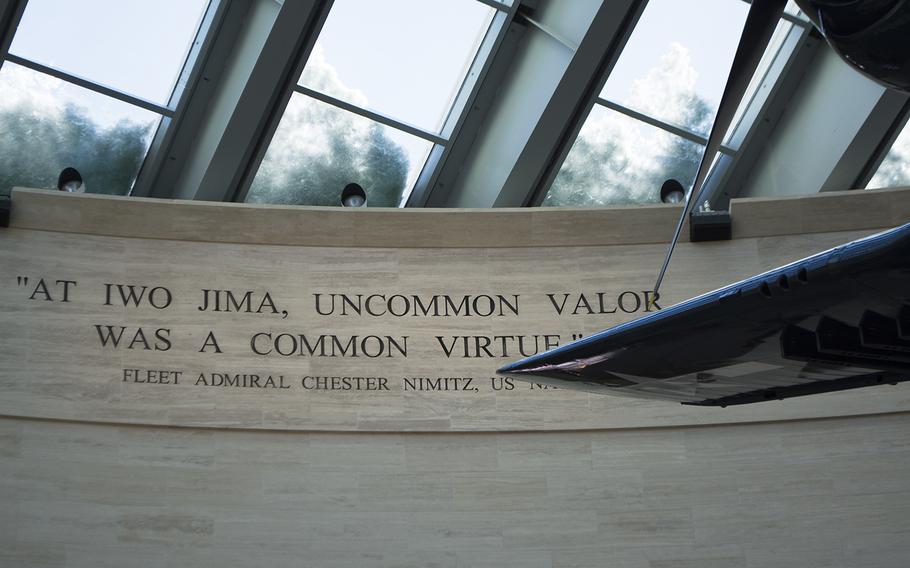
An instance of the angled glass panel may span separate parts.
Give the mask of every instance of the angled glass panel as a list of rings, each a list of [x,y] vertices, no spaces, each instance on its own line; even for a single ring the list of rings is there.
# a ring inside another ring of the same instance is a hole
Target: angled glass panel
[[[10,49],[16,55],[163,105],[167,104],[208,4],[208,0],[29,0]]]
[[[496,10],[474,0],[336,0],[299,81],[301,85],[425,130],[438,133]]]
[[[687,128],[704,136],[708,134],[724,88],[749,7],[748,3],[732,0],[650,0],[601,92],[602,97],[666,122]]]
[[[300,94],[294,94],[284,114],[247,195],[246,202],[332,206],[340,205],[341,190],[349,183],[358,183],[366,190],[368,206],[398,207],[406,189],[413,185],[431,147],[432,143]]]
[[[132,186],[161,117],[156,114],[16,65],[7,61],[0,70],[0,189],[15,186],[56,189],[57,177],[65,167],[74,167],[81,173],[88,193],[127,194]]]
[[[899,135],[876,172],[868,184],[866,188],[877,188],[910,186],[910,128],[905,127]]]
[[[542,204],[544,206],[595,206],[640,203],[658,203],[660,186],[669,178],[677,179],[688,189],[692,184],[705,147],[596,104],[585,123]]]

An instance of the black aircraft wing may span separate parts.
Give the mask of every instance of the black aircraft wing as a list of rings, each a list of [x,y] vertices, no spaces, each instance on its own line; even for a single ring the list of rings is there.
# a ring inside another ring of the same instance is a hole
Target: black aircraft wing
[[[904,381],[910,379],[910,223],[897,228],[852,242],[725,287],[555,349],[502,367],[499,373],[571,389],[676,401],[692,405],[721,406],[750,403]]]

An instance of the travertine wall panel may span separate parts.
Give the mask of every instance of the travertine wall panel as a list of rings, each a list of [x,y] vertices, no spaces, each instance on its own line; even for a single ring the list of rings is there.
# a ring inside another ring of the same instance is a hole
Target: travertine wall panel
[[[613,566],[679,568],[696,566],[773,567],[904,567],[910,555],[910,414],[899,414],[766,424],[554,433],[322,433],[178,429],[0,419],[0,495],[0,566],[270,566],[540,566],[550,568]]]

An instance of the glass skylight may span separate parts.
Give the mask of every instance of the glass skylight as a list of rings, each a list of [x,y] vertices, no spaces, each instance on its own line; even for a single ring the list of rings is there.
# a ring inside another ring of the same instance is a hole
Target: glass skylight
[[[603,98],[669,123],[685,127],[701,135],[707,135],[725,85],[749,7],[745,2],[729,0],[700,0],[696,2],[676,0],[650,0],[608,79],[601,94]]]
[[[29,0],[9,51],[21,57],[162,105],[167,105],[209,0]]]
[[[317,41],[315,52],[310,58],[299,82],[303,86],[432,132],[438,132],[496,10],[473,0],[336,0]],[[333,72],[332,80],[327,80],[326,66]]]

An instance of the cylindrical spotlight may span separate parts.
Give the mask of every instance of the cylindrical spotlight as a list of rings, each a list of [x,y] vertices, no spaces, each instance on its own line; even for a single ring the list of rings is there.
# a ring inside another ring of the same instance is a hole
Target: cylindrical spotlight
[[[683,201],[685,197],[685,191],[681,183],[677,180],[672,178],[665,181],[662,185],[660,191],[660,198],[662,203],[679,203]]]
[[[358,183],[350,183],[345,186],[341,194],[341,204],[345,207],[358,207],[365,206],[367,202],[367,197],[363,188]]]
[[[67,167],[62,170],[58,177],[57,186],[58,190],[68,192],[81,193],[85,191],[85,187],[82,176],[80,174],[75,168]]]

